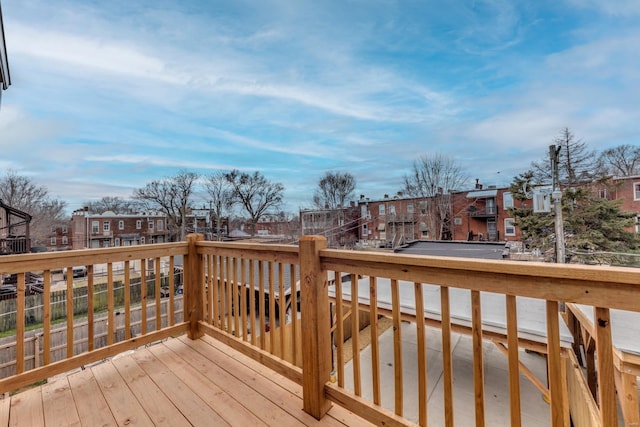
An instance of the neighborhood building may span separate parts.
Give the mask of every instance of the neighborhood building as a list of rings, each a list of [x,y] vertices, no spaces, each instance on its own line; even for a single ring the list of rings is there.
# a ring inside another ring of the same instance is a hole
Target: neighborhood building
[[[156,212],[145,212],[133,214],[119,214],[109,211],[99,214],[90,212],[86,207],[73,212],[71,222],[71,240],[73,249],[114,247],[112,246],[130,246],[154,243],[163,243],[168,241],[167,236],[166,215]]]
[[[0,255],[28,253],[31,249],[30,228],[30,224],[32,217],[27,213],[12,207],[6,204],[0,198]]]

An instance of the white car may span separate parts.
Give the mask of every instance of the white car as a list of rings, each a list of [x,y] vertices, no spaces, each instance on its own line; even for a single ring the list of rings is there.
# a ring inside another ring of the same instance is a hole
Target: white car
[[[83,277],[87,275],[87,267],[85,266],[73,266],[72,269],[73,277]],[[66,281],[67,275],[67,270],[66,266],[63,270],[63,277]]]

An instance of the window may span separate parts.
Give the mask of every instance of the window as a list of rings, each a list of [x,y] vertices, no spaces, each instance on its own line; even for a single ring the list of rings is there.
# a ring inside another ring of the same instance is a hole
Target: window
[[[103,245],[103,247],[107,248],[110,247],[110,241],[108,240],[104,240]]]
[[[162,231],[163,229],[163,220],[157,220],[157,231]]]
[[[640,233],[640,216],[639,214],[636,218],[636,222],[635,229],[637,233]]]
[[[463,225],[462,224],[462,218],[460,217],[454,217],[454,225],[459,226]]]
[[[362,205],[361,208],[361,218],[366,218],[367,210],[366,206],[364,205]]]
[[[92,232],[93,234],[97,234],[99,231],[99,221],[92,221]]]
[[[380,216],[384,216],[385,214],[385,206],[384,204],[380,204],[379,207],[379,214]]]
[[[505,236],[515,236],[516,234],[516,230],[513,218],[507,218],[504,220],[505,228]]]
[[[513,198],[512,193],[508,192],[504,192],[506,193],[503,193],[503,210],[507,210],[514,207],[514,202]]]
[[[125,224],[124,220],[119,220],[118,223],[118,229],[120,230],[124,230],[125,226]],[[119,246],[118,244],[117,246]]]
[[[50,244],[51,246],[55,246],[57,244],[57,240],[55,236],[50,238]]]
[[[103,231],[106,232],[110,231],[110,221],[104,221],[103,224]]]
[[[141,237],[140,238],[140,244],[145,244],[145,237],[143,236]]]
[[[68,237],[66,236],[62,236],[62,243],[63,245],[67,245],[68,243]]]
[[[136,229],[141,229],[142,227],[142,220],[137,220],[136,223]]]
[[[67,226],[62,226],[62,233],[65,234],[68,232]]]
[[[414,212],[414,204],[412,203],[408,203],[407,206],[407,213],[409,214],[413,214]]]
[[[427,201],[423,201],[419,203],[419,206],[420,210],[423,215],[427,213],[428,206]]]
[[[634,200],[640,200],[640,182],[633,184],[634,194]]]
[[[393,204],[389,205],[389,214],[391,215],[395,215],[396,213],[395,206],[396,205]]]
[[[148,222],[148,226],[149,230],[153,230],[154,228],[154,220],[151,220],[151,218]]]
[[[116,237],[114,241],[114,245],[117,247],[121,245],[121,243],[120,238]]]

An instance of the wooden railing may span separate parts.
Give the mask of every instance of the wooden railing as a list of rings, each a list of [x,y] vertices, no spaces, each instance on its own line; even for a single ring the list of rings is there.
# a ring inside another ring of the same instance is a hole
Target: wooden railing
[[[493,341],[507,356],[509,395],[509,416],[511,425],[522,424],[520,375],[536,380],[521,364],[519,349],[525,348],[547,355],[549,377],[536,383],[549,401],[549,421],[553,426],[567,426],[581,380],[567,382],[574,370],[571,360],[571,336],[567,337],[560,309],[566,302],[592,306],[594,314],[593,344],[597,352],[595,367],[597,398],[594,420],[600,426],[617,426],[616,397],[610,309],[640,311],[640,269],[460,259],[326,249],[325,238],[305,235],[297,246],[207,242],[193,234],[183,243],[0,257],[0,273],[18,273],[18,294],[24,294],[24,274],[29,271],[44,271],[45,289],[50,288],[52,270],[75,265],[89,265],[88,287],[92,288],[93,265],[107,264],[107,283],[113,283],[112,265],[116,262],[132,263],[141,259],[139,275],[146,276],[150,258],[156,267],[164,260],[173,271],[175,256],[184,256],[184,322],[143,319],[140,334],[74,355],[72,344],[68,344],[66,360],[55,362],[44,360],[44,367],[24,370],[24,322],[16,328],[17,354],[16,375],[0,380],[1,393],[153,341],[186,332],[193,339],[206,334],[224,342],[303,386],[304,410],[320,419],[334,402],[379,425],[426,425],[436,415],[427,411],[428,352],[426,327],[438,327],[442,347],[443,413],[438,415],[446,426],[454,425],[454,402],[462,397],[454,395],[454,357],[451,340],[454,333],[467,334],[471,337],[473,358],[473,398],[468,407],[474,410],[475,425],[484,425],[489,402],[485,395],[483,342]],[[380,316],[392,318],[394,382],[383,384],[380,373],[381,341],[377,327]],[[364,367],[360,347],[361,313],[370,319],[371,365]],[[402,323],[413,322],[416,332],[415,360],[408,359],[408,349],[402,346]],[[409,390],[404,383],[403,364],[416,363],[417,389]],[[537,335],[526,328],[522,316],[532,311],[543,326]],[[351,333],[350,348],[353,356],[348,368],[344,355],[346,331]],[[405,414],[404,403],[409,398],[416,399],[417,415]],[[384,391],[393,393],[393,406],[386,410],[381,404]],[[160,304],[160,275],[154,276],[155,304]],[[74,336],[73,312],[68,312],[67,337]],[[51,326],[45,319],[43,327],[43,349]],[[108,323],[113,325],[114,302],[109,302]],[[65,286],[72,292],[74,279],[68,278]],[[133,303],[125,300],[123,311],[129,312]],[[147,299],[143,297],[139,304],[145,314]],[[364,390],[365,377],[371,382],[371,390]],[[337,383],[331,382],[335,370]],[[125,274],[124,284],[132,279]]]

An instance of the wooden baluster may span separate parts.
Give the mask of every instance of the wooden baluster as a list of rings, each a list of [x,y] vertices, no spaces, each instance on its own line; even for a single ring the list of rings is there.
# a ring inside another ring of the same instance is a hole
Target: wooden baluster
[[[520,383],[519,356],[518,338],[517,311],[516,297],[511,295],[506,295],[506,309],[508,356],[509,384],[510,404],[510,410],[511,426],[516,427],[521,425]]]
[[[94,290],[95,292],[94,284],[95,274],[93,265],[87,265],[87,312],[88,346],[88,351],[93,351],[95,346],[95,335],[94,312]]]
[[[611,333],[611,325],[610,310],[606,308],[594,307],[594,324],[597,359],[596,357],[598,382],[598,401],[600,409],[600,418],[602,426],[614,426],[618,425],[617,418],[617,410],[613,355],[613,345]]]
[[[475,422],[477,426],[484,426],[484,383],[483,360],[482,322],[481,311],[481,300],[479,291],[471,291],[472,328],[472,336],[474,361],[473,365],[474,369]]]
[[[73,298],[74,294],[73,289],[73,268],[68,266],[67,270],[66,297],[66,324],[67,338],[66,355],[68,359],[74,355],[74,332],[73,334],[74,326],[74,321]]]
[[[442,344],[443,366],[443,379],[444,409],[445,427],[454,427],[453,385],[453,369],[452,356],[451,333],[450,303],[449,292],[449,288],[443,286],[440,288],[441,304],[441,328]]]
[[[124,277],[123,290],[124,294],[125,316],[125,339],[128,340],[132,338],[131,335],[131,294],[130,271],[130,263],[128,260],[124,262]],[[91,302],[91,303],[93,307],[93,302]],[[92,296],[91,300],[94,298]]]
[[[351,282],[351,318],[352,362],[353,371],[354,391],[357,397],[362,395],[361,388],[361,377],[360,356],[359,327],[359,315],[358,284],[359,286],[357,275],[351,274],[350,280]]]
[[[561,375],[563,374],[560,342],[559,329],[558,302],[554,301],[546,301],[547,334],[548,356],[549,391],[551,402],[551,417],[552,427],[566,426],[565,411],[567,403],[563,395],[563,384],[566,379]]]
[[[232,261],[231,257],[226,257],[225,285],[226,299],[227,325],[226,323],[227,333],[232,334],[233,332],[233,320],[232,295],[232,272]]]
[[[375,277],[370,277],[369,280],[370,315],[371,323],[370,329],[371,335],[372,379],[373,390],[372,391],[374,404],[379,405],[381,404],[380,385],[380,372],[379,349],[378,313],[377,304],[377,281]]]
[[[297,366],[302,362],[298,360],[298,353],[299,343],[297,339],[299,326],[298,323],[298,313],[297,308],[298,306],[296,272],[296,266],[292,263],[290,266],[290,285],[291,317],[291,325],[292,339],[291,343],[292,353],[292,363]]]
[[[397,280],[393,279],[391,281],[392,309],[394,345],[395,397],[395,413],[401,417],[403,414],[403,381],[402,352],[401,329],[401,313],[400,308],[399,285]]]
[[[259,318],[260,338],[260,348],[265,351],[266,348],[266,330],[265,307],[265,298],[264,267],[264,262],[260,260],[258,264],[259,296],[259,312],[260,320]]]
[[[210,293],[211,295],[212,313],[211,324],[215,327],[222,328],[220,323],[221,319],[220,298],[220,284],[219,271],[220,261],[217,255],[211,255],[212,262],[212,266],[211,273],[212,277]]]
[[[147,280],[146,259],[141,259],[140,262],[141,267],[140,270],[140,284],[141,306],[141,335],[145,335],[147,332]],[[187,308],[185,303],[185,313]],[[189,316],[185,315],[185,319]]]
[[[249,306],[250,328],[250,332],[251,338],[250,342],[252,346],[256,346],[256,321],[255,298],[255,260],[249,260],[249,286],[248,290],[249,294]]]
[[[162,321],[161,298],[161,261],[159,257],[156,257],[155,262],[155,327],[156,331],[162,329]]]
[[[238,277],[239,260],[234,256],[232,266],[233,269],[232,274],[233,307],[234,321],[234,334],[238,339],[242,334],[242,330],[240,326],[240,322],[241,310],[239,299],[240,290],[239,275]]]
[[[271,354],[275,354],[276,348],[275,342],[276,336],[276,324],[275,320],[276,315],[275,302],[275,276],[274,265],[272,261],[268,261],[268,268],[269,306],[269,326],[270,330],[268,335],[269,337],[269,350]]]
[[[278,264],[278,282],[279,286],[278,291],[278,312],[280,332],[280,336],[279,357],[285,360],[286,338],[286,304],[284,268],[284,264],[280,261]]]
[[[108,329],[107,344],[110,345],[114,343],[116,326],[115,323],[115,307],[114,294],[113,271],[113,264],[108,262],[107,267],[107,288],[108,296],[107,294],[108,314]]]
[[[51,344],[51,271],[47,269],[43,274],[44,279],[43,300],[43,363],[46,367],[50,362]]]
[[[207,311],[207,324],[214,326],[213,317],[214,309],[213,290],[214,284],[213,261],[214,255],[208,254],[210,255],[205,255],[207,268],[206,271],[206,277],[207,289],[205,293],[204,291],[205,296]]]
[[[422,426],[427,426],[427,364],[425,328],[424,309],[424,300],[421,283],[414,282],[414,287],[416,314],[417,351],[418,373],[418,402],[419,424]]]
[[[16,373],[19,374],[24,372],[25,368],[25,346],[24,342],[25,336],[25,291],[26,287],[25,280],[25,273],[17,273],[16,296],[17,300],[16,317]],[[70,341],[73,345],[73,336]],[[68,338],[66,342],[70,342]]]
[[[240,262],[241,276],[240,283],[238,287],[240,294],[240,301],[242,321],[242,332],[244,342],[248,341],[248,333],[247,310],[247,292],[246,269],[246,260],[241,258]]]
[[[342,273],[336,270],[335,275],[335,290],[336,312],[336,330],[334,344],[336,347],[336,369],[338,384],[339,387],[344,387],[344,352],[343,348],[344,340],[344,321],[342,289]]]

